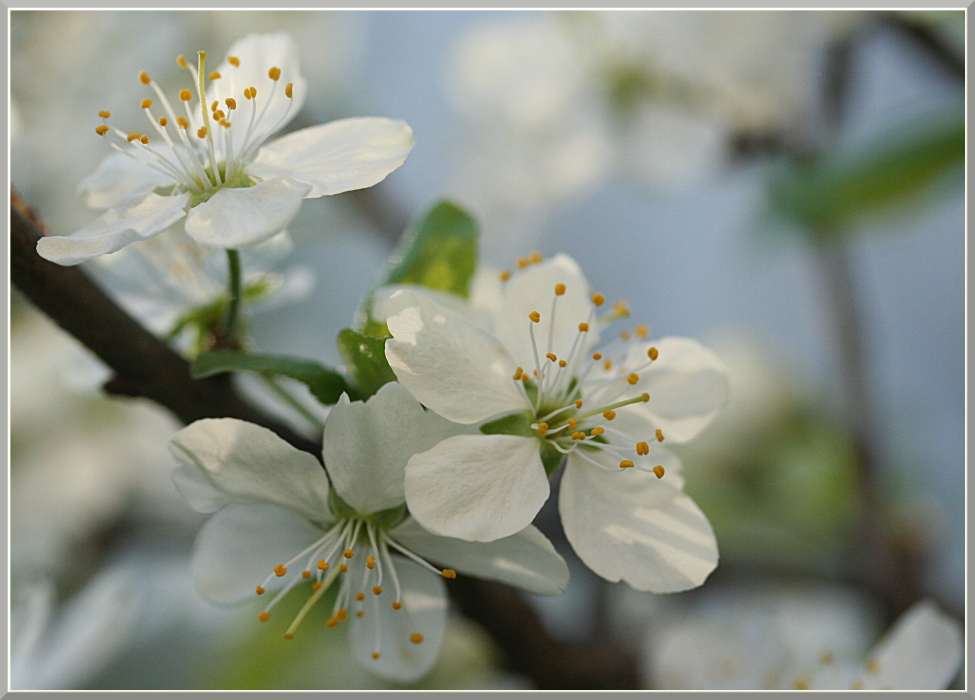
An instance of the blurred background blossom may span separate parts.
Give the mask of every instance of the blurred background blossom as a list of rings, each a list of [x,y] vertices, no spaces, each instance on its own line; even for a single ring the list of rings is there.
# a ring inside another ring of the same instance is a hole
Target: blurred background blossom
[[[845,582],[848,546],[866,506],[921,569],[918,591],[958,621],[964,608],[964,206],[955,126],[963,115],[963,12],[270,12],[12,11],[11,16],[11,182],[52,233],[67,234],[95,219],[75,189],[108,152],[93,132],[97,110],[110,109],[120,125],[140,121],[138,71],[147,69],[170,95],[184,80],[174,58],[203,48],[218,56],[247,32],[288,31],[297,43],[310,95],[291,129],[358,114],[404,119],[414,130],[417,145],[403,167],[374,189],[307,202],[289,228],[290,242],[250,263],[278,292],[280,304],[247,318],[251,344],[261,350],[340,364],[334,338],[351,320],[402,229],[437,199],[449,194],[482,224],[481,262],[502,270],[530,251],[570,253],[606,298],[627,298],[635,321],[651,324],[653,336],[689,334],[709,344],[729,367],[732,401],[699,439],[681,449],[688,490],[713,522],[723,559],[701,590],[669,596],[638,594],[592,577],[571,555],[550,511],[537,520],[569,560],[574,579],[564,597],[531,601],[558,638],[577,640],[604,632],[646,649],[646,685],[723,685],[719,666],[692,668],[671,660],[695,634],[715,635],[716,616],[762,639],[749,655],[765,661],[736,676],[737,687],[763,687],[771,668],[793,683],[819,664],[821,639],[834,655],[858,663],[895,620],[879,591]],[[336,635],[307,635],[289,644],[256,625],[249,609],[223,610],[200,601],[187,574],[187,556],[200,521],[172,489],[167,443],[178,424],[155,405],[98,397],[94,359],[13,293],[10,356],[12,646],[15,687],[388,688],[353,664]],[[174,291],[149,241],[85,267],[156,332],[164,336],[185,313],[222,294],[223,271],[202,266],[196,292]],[[494,644],[480,628],[457,614],[425,688],[524,687],[527,681],[504,670]],[[860,342],[853,363],[871,419],[863,432],[850,416],[849,324]],[[856,317],[840,320],[830,276],[840,269],[851,286]],[[865,431],[874,447],[866,483],[860,441]],[[768,647],[770,624],[783,641]]]

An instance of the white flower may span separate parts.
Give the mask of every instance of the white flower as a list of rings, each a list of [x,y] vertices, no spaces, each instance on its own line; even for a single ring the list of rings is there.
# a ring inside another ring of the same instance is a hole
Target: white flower
[[[296,214],[303,200],[372,186],[401,165],[414,144],[411,128],[401,121],[373,117],[346,119],[303,129],[265,143],[294,117],[305,99],[305,82],[299,75],[295,48],[287,34],[253,35],[234,43],[225,62],[215,71],[206,73],[205,52],[201,52],[197,69],[182,57],[177,60],[192,74],[193,87],[179,92],[180,105],[174,106],[155,82],[143,71],[139,80],[154,91],[164,114],[154,113],[155,102],[147,97],[141,104],[151,125],[151,136],[125,132],[109,124],[110,113],[100,112],[105,122],[96,129],[118,153],[106,158],[96,172],[80,184],[90,207],[108,209],[98,220],[71,235],[46,237],[39,241],[38,251],[44,258],[70,266],[156,235],[185,218],[185,231],[199,243],[223,249],[258,244],[282,230]]]
[[[325,425],[323,454],[329,477],[314,456],[297,450],[266,429],[234,419],[203,419],[180,431],[173,439],[173,452],[182,464],[173,473],[178,489],[196,511],[215,514],[201,531],[194,553],[195,578],[202,593],[213,601],[231,603],[280,588],[259,617],[268,620],[272,606],[294,587],[307,582],[315,591],[284,635],[289,638],[307,612],[337,578],[340,582],[329,627],[350,617],[354,656],[378,674],[405,682],[422,676],[435,660],[445,620],[447,603],[442,578],[456,576],[455,571],[504,581],[537,593],[556,594],[568,583],[568,568],[545,537],[531,526],[497,543],[477,544],[431,535],[404,514],[403,473],[408,458],[457,432],[458,427],[424,410],[400,384],[390,383],[366,402],[350,402],[345,395],[330,412]],[[434,568],[427,559],[451,565],[453,569]]]
[[[677,622],[650,635],[648,651],[649,676],[655,687],[667,689],[944,689],[956,674],[962,658],[962,637],[959,624],[928,600],[921,600],[905,612],[872,649],[869,642],[877,635],[871,608],[858,597],[841,588],[770,590],[766,588],[715,599],[691,614],[680,614]]]
[[[683,590],[700,584],[717,563],[716,543],[709,522],[682,489],[679,460],[658,443],[687,441],[703,428],[726,399],[727,382],[723,366],[713,354],[691,339],[668,337],[650,344],[645,326],[593,353],[602,295],[591,295],[588,283],[573,260],[562,255],[540,264],[519,263],[526,268],[507,280],[490,330],[418,289],[401,288],[379,305],[393,337],[386,342],[386,356],[395,374],[420,402],[453,422],[481,425],[481,435],[457,435],[410,459],[406,471],[406,497],[412,516],[433,532],[474,541],[489,541],[513,534],[530,523],[549,495],[549,477],[564,455],[568,456],[558,504],[567,538],[585,563],[604,578],[655,592]]]

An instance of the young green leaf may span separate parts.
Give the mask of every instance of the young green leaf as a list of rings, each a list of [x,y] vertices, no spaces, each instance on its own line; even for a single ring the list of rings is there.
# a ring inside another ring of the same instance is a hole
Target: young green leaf
[[[348,368],[354,379],[359,396],[364,399],[373,395],[386,383],[396,381],[396,376],[392,371],[385,356],[385,339],[368,336],[350,329],[345,329],[339,333],[337,341],[339,351],[347,364]]]

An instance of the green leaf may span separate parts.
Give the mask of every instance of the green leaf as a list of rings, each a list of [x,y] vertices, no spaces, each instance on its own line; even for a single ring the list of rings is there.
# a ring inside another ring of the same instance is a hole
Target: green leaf
[[[442,201],[432,207],[419,222],[405,232],[400,243],[388,259],[385,270],[376,287],[396,284],[415,285],[468,298],[470,283],[477,266],[478,227],[473,218],[452,202]],[[378,337],[389,336],[386,326],[371,318],[372,293],[364,301],[359,314],[362,320],[358,325],[364,333]]]
[[[770,186],[773,210],[819,233],[836,232],[850,227],[868,216],[888,212],[918,199],[962,165],[964,159],[965,127],[962,111],[955,109],[948,114],[902,126],[852,156],[838,151],[811,162],[796,164],[784,173],[777,173]]]
[[[191,371],[193,378],[201,378],[232,371],[252,371],[267,375],[277,375],[292,378],[307,385],[312,394],[325,405],[335,404],[344,391],[354,400],[358,398],[358,393],[348,385],[342,375],[314,361],[283,356],[250,354],[228,351],[214,351],[201,353],[192,361]]]
[[[396,377],[389,365],[384,353],[385,339],[368,336],[350,329],[345,329],[339,333],[337,341],[339,351],[347,364],[356,384],[359,396],[363,399],[373,395],[386,383],[396,381]]]

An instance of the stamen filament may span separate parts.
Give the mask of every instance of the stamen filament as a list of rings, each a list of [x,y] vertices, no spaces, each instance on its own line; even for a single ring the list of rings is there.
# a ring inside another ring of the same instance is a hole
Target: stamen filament
[[[640,396],[634,398],[621,401],[595,409],[575,417],[577,421],[611,410],[638,403],[647,401],[649,399],[649,395],[645,393]]]
[[[284,636],[292,635],[307,614],[311,609],[326,592],[340,572],[336,569],[330,573],[321,586],[317,588],[305,603],[298,613],[286,632]]]

